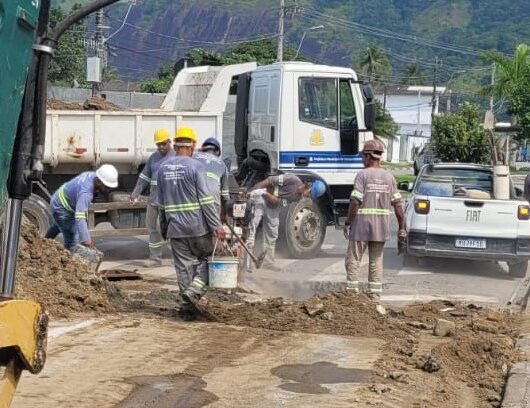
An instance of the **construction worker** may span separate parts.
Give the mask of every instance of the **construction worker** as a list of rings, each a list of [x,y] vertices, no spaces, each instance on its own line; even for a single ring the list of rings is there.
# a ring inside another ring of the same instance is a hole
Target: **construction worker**
[[[205,140],[202,145],[200,151],[194,153],[193,157],[204,165],[206,172],[206,180],[211,193],[214,197],[215,201],[218,206],[219,210],[223,209],[222,214],[224,214],[224,208],[230,199],[228,185],[228,169],[223,161],[220,157],[221,151],[221,147],[219,142],[215,137],[210,137]]]
[[[253,207],[253,212],[247,244],[250,250],[254,247],[256,232],[261,221],[263,221],[264,247],[264,253],[260,256],[265,258],[262,266],[274,270],[281,270],[275,264],[275,247],[278,236],[279,220],[281,208],[286,206],[290,203],[299,201],[303,197],[310,197],[315,200],[324,194],[326,190],[325,184],[319,180],[315,181],[311,186],[307,185],[298,177],[292,174],[281,174],[276,176],[271,176],[264,180],[256,184],[250,194],[250,201]],[[246,268],[248,272],[253,272],[253,262],[247,257],[246,264]]]
[[[192,157],[197,139],[192,129],[187,127],[178,128],[173,143],[177,155],[165,161],[158,170],[158,201],[162,236],[170,240],[179,289],[185,303],[180,311],[184,319],[192,318],[193,314],[193,305],[197,304],[204,293],[208,280],[207,257],[211,256],[214,248],[213,239],[224,240],[225,234],[214,199],[208,188],[204,166]]]
[[[144,267],[151,267],[160,266],[162,262],[162,252],[166,243],[161,236],[158,218],[158,209],[155,203],[157,195],[157,180],[158,170],[162,163],[167,159],[175,156],[175,152],[172,148],[170,134],[164,129],[155,129],[153,137],[157,150],[149,158],[138,178],[136,185],[130,196],[130,202],[135,203],[142,192],[148,188],[150,189],[146,214],[146,225],[149,235],[149,259],[144,262]]]
[[[369,259],[368,294],[375,299],[379,299],[382,289],[383,267],[383,250],[385,242],[390,238],[390,228],[389,223],[391,206],[393,207],[399,226],[398,238],[406,237],[404,213],[401,204],[401,196],[397,189],[396,180],[390,172],[382,168],[380,163],[384,148],[383,144],[377,140],[368,140],[364,145],[362,152],[363,162],[365,169],[359,172],[355,179],[353,190],[351,194],[349,207],[344,229],[345,236],[349,241],[345,264],[347,275],[347,289],[359,293],[359,276],[363,254],[368,249]]]
[[[86,258],[92,256],[92,252],[85,249],[95,250],[94,244],[90,236],[87,223],[87,213],[90,205],[96,192],[108,193],[112,189],[118,187],[118,172],[115,167],[109,164],[104,164],[95,171],[90,171],[82,173],[60,187],[53,195],[50,203],[55,224],[50,227],[50,229],[46,235],[53,235],[57,227],[62,234],[65,248]]]

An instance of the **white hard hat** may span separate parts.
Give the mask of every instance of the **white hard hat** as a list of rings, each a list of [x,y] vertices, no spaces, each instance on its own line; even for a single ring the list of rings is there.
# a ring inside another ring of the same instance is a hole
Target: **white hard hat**
[[[96,175],[101,182],[106,186],[110,188],[116,188],[118,185],[118,172],[116,168],[112,165],[108,164],[102,164],[96,171]]]

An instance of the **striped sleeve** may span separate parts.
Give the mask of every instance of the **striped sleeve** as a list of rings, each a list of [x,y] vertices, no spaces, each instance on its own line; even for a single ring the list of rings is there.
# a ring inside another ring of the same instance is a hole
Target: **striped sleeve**
[[[90,236],[88,228],[87,219],[87,215],[89,207],[93,197],[93,195],[87,192],[82,192],[78,195],[77,199],[75,211],[75,220],[76,228],[78,235],[80,243],[90,241]]]
[[[359,172],[355,178],[353,191],[352,192],[350,196],[350,200],[354,200],[360,203],[362,203],[364,198],[365,184],[365,177],[363,171]]]
[[[131,194],[133,197],[137,197],[151,185],[153,180],[154,184],[157,181],[151,179],[152,175],[151,164],[151,156],[139,175],[135,188]]]

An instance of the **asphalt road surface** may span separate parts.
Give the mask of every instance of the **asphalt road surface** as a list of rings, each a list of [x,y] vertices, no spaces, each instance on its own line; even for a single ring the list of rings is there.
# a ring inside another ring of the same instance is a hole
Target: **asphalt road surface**
[[[397,247],[396,243],[397,227],[394,222],[392,226],[392,239],[385,245],[384,264],[384,290],[382,299],[383,303],[410,303],[418,301],[422,302],[442,298],[477,303],[502,306],[507,304],[521,280],[508,276],[507,265],[502,263],[447,259],[423,259],[419,267],[409,268],[402,267],[402,257],[397,255]],[[278,264],[283,270],[277,271],[262,269],[252,274],[243,274],[245,286],[265,296],[282,296],[288,298],[306,298],[317,292],[323,292],[345,289],[344,257],[347,243],[341,231],[329,226],[321,252],[314,259],[300,260],[278,256]],[[163,267],[147,271],[141,267],[141,261],[148,256],[147,245],[147,237],[133,238],[100,238],[97,242],[98,247],[107,254],[101,268],[139,268],[139,272],[143,272],[164,277],[169,283],[177,281],[171,263],[171,254],[167,249]],[[367,254],[363,263],[363,281],[367,281]]]

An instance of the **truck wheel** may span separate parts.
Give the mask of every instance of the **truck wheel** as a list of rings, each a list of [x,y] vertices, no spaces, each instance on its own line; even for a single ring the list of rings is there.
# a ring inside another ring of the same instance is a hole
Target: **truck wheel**
[[[45,235],[47,231],[52,224],[52,220],[50,206],[43,198],[36,194],[31,194],[30,197],[23,202],[23,214],[32,224],[36,226],[38,230],[41,235]]]
[[[509,263],[509,275],[513,277],[521,278],[525,278],[526,276],[528,265],[528,261],[522,261],[524,262],[514,263]]]
[[[280,218],[280,238],[286,245],[290,253],[294,258],[303,259],[314,257],[320,249],[325,236],[327,223],[325,217],[317,206],[309,198],[304,198],[298,202],[291,204],[282,211]]]
[[[403,258],[403,267],[415,267],[419,266],[419,258],[413,255],[406,253],[404,253]]]

